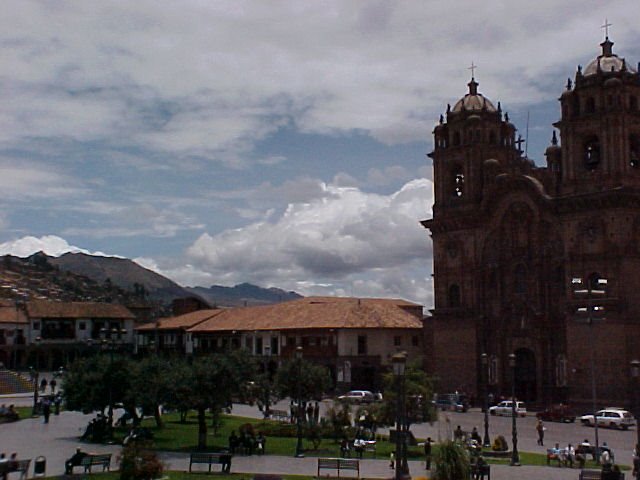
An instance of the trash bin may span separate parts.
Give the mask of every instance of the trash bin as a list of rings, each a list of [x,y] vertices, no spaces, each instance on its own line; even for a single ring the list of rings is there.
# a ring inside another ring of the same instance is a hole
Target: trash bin
[[[38,456],[35,460],[34,465],[34,476],[37,477],[44,477],[46,473],[46,457],[42,456]]]

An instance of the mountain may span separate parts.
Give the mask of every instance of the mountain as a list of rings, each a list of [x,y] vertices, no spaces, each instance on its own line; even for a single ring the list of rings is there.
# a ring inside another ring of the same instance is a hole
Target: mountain
[[[151,299],[157,300],[167,305],[175,298],[190,296],[189,292],[178,284],[159,274],[143,267],[130,259],[113,257],[94,256],[81,253],[67,253],[59,257],[49,257],[49,262],[61,270],[70,272],[90,278],[99,283],[112,283],[124,289],[135,291],[144,289]]]
[[[286,291],[276,288],[264,288],[248,283],[244,283],[231,287],[227,287],[215,285],[208,288],[202,287],[188,287],[187,290],[204,299],[212,305],[221,306],[244,306],[270,304],[282,302],[302,298],[302,296],[292,291]]]

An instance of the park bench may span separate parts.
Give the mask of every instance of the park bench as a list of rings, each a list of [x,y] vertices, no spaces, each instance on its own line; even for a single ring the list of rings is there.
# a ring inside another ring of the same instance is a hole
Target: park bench
[[[363,454],[368,452],[371,453],[373,457],[375,457],[376,449],[376,440],[365,441],[367,440],[355,440],[353,443],[353,451],[360,457],[358,458],[363,458]]]
[[[547,465],[550,465],[551,461],[557,461],[557,466],[559,467],[567,465],[567,455],[564,451],[556,452],[555,449],[547,449],[546,460]]]
[[[320,470],[335,470],[339,479],[341,476],[341,471],[355,471],[358,479],[360,478],[359,465],[359,460],[353,459],[331,458],[318,458],[317,463],[317,476],[320,477]]]
[[[28,472],[31,460],[29,459],[22,460],[7,461],[0,463],[0,477],[11,478],[7,475],[14,472],[20,472],[20,480],[28,478]]]
[[[290,418],[289,414],[286,411],[282,410],[276,410],[273,409],[269,410],[269,415],[271,419],[278,421],[285,422],[289,422]]]
[[[85,473],[91,473],[92,467],[97,466],[101,466],[104,471],[110,471],[110,465],[112,454],[88,454],[82,458],[81,462],[78,466],[83,467]]]
[[[602,474],[601,470],[589,469],[582,469],[579,475],[579,480],[601,480]],[[624,480],[625,476],[621,471],[618,475],[618,480]]]
[[[232,453],[222,452],[205,453],[199,452],[194,452],[190,454],[189,473],[193,472],[192,471],[192,465],[197,464],[204,464],[208,465],[208,472],[211,472],[212,465],[217,464],[221,464],[223,471],[225,471],[225,465],[228,464],[230,468]]]
[[[479,466],[477,465],[471,465],[471,478],[476,479],[485,479],[490,480],[490,465],[485,463]]]

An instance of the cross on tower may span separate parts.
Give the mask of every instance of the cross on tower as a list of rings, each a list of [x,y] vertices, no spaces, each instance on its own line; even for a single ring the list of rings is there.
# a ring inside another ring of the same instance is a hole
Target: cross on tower
[[[517,148],[520,153],[522,153],[522,149],[521,147],[522,143],[525,143],[525,140],[521,138],[523,137],[520,135],[519,135],[517,140],[513,143],[517,145]]]
[[[605,21],[604,25],[601,26],[601,28],[605,29],[605,39],[608,39],[608,35],[609,27],[613,25],[607,21],[609,20],[607,19],[605,19]]]
[[[477,67],[472,60],[471,66],[467,69],[471,70],[472,74],[472,79],[473,79],[475,75],[474,74]]]

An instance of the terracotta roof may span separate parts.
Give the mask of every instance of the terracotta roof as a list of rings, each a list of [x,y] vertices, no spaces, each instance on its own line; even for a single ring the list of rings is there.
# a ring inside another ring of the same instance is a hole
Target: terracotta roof
[[[162,318],[158,320],[158,324],[157,328],[155,322],[147,323],[136,328],[135,330],[140,331],[170,330],[181,329],[186,329],[193,327],[214,316],[215,316],[224,311],[221,309],[204,309],[173,317]]]
[[[407,306],[420,307],[420,305],[401,300],[383,299],[365,299],[334,297],[307,297],[302,299],[272,305],[236,308],[223,311],[219,314],[189,329],[190,332],[245,330],[330,329],[348,329],[381,328],[392,329],[401,328],[422,329],[422,319],[402,308]]]
[[[27,302],[27,310],[29,317],[34,318],[103,318],[132,319],[136,317],[123,305],[93,302],[64,302],[42,301],[37,300]]]
[[[15,302],[8,300],[0,300],[0,323],[27,324],[28,322],[27,318],[23,309],[17,308]]]

